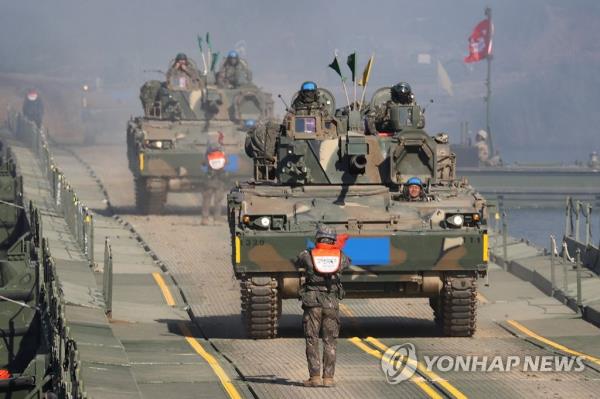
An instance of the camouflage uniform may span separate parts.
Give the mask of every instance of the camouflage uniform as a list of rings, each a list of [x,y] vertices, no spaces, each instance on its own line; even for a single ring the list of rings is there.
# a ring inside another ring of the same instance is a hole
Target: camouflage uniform
[[[235,88],[251,84],[252,80],[252,74],[246,63],[240,59],[235,66],[228,61],[225,62],[217,74],[216,79],[217,83],[220,87]]]
[[[310,251],[306,250],[299,255],[297,262],[297,266],[305,270],[305,282],[300,293],[304,312],[303,319],[303,326],[306,345],[306,353],[310,377],[320,376],[321,366],[320,361],[319,336],[322,335],[324,348],[323,355],[323,378],[333,378],[335,370],[336,354],[336,344],[340,329],[339,302],[345,295],[340,280],[340,272],[351,265],[348,257],[342,253],[341,267],[338,273],[330,277],[322,276],[315,272]]]
[[[325,118],[330,117],[329,113],[327,110],[326,104],[321,100],[320,96],[317,95],[316,99],[311,101],[307,99],[300,93],[294,100],[291,106],[292,110],[294,111],[295,115],[314,115],[319,114]]]
[[[486,141],[482,140],[475,143],[475,146],[478,150],[478,155],[479,161],[485,164],[488,161],[489,157],[489,147]]]
[[[202,217],[203,223],[207,224],[211,213],[215,220],[221,216],[221,202],[224,197],[225,189],[225,184],[222,176],[222,172],[209,172],[209,177],[207,181],[203,186],[202,197]]]
[[[178,63],[174,63],[167,72],[166,77],[167,82],[170,88],[189,91],[201,89],[203,86],[199,71],[189,62],[185,64],[178,65]]]

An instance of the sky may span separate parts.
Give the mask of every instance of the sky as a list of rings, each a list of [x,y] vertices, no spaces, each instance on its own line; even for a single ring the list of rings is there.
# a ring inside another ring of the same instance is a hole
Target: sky
[[[485,126],[485,94],[486,62],[467,65],[462,60],[467,54],[467,36],[482,18],[485,6],[492,6],[495,31],[492,70],[492,130],[496,144],[505,159],[557,159],[563,161],[586,158],[591,149],[600,150],[600,135],[596,134],[600,121],[600,77],[596,72],[600,66],[600,28],[597,23],[600,12],[600,2],[593,0],[518,0],[391,1],[318,1],[256,0],[252,1],[150,0],[51,0],[0,0],[0,73],[24,73],[87,81],[99,78],[108,86],[119,87],[136,97],[138,88],[145,80],[157,78],[157,74],[146,70],[165,70],[170,59],[181,50],[200,62],[196,36],[210,31],[213,48],[223,54],[234,48],[240,50],[253,70],[256,83],[271,93],[289,98],[304,80],[312,80],[334,92],[339,106],[345,102],[339,78],[328,66],[337,50],[342,62],[350,52],[357,51],[361,71],[370,54],[376,55],[369,90],[403,81],[411,83],[418,101],[427,104],[427,128],[431,134],[445,130],[455,142],[460,138],[460,123],[467,120],[473,132]],[[450,96],[437,85],[437,61],[445,67],[453,84],[454,95]],[[430,54],[432,64],[418,64],[418,54]]]

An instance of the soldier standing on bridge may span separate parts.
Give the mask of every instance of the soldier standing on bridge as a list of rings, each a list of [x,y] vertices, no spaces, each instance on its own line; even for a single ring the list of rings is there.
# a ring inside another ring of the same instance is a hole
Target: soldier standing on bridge
[[[44,111],[43,103],[40,97],[38,92],[34,89],[30,89],[27,93],[22,107],[22,111],[23,115],[36,124],[38,128],[41,128]]]
[[[225,184],[223,180],[224,170],[227,162],[227,158],[223,148],[223,134],[219,132],[218,143],[208,142],[206,155],[207,179],[202,188],[202,224],[206,225],[211,223],[210,216],[212,213],[212,223],[214,223],[221,217],[221,203],[224,197],[225,189]]]
[[[315,248],[301,252],[297,261],[298,267],[304,271],[305,282],[300,291],[303,310],[303,326],[306,345],[306,353],[310,378],[304,382],[304,386],[311,387],[325,386],[330,387],[334,386],[334,377],[336,357],[336,343],[340,328],[339,302],[344,296],[344,292],[340,278],[341,271],[350,265],[350,260],[341,250],[342,242],[336,243],[337,235],[333,230],[325,226],[320,226],[317,231]],[[319,336],[322,335],[323,343],[323,379],[321,379],[321,371],[319,343]]]

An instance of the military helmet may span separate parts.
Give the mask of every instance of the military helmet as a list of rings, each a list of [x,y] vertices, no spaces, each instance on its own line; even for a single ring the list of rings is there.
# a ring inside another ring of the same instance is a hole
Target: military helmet
[[[409,84],[405,82],[400,82],[393,86],[390,91],[391,93],[392,100],[396,102],[406,103],[411,101],[412,92],[411,88]]]
[[[311,103],[317,101],[318,97],[317,87],[316,83],[311,81],[307,81],[302,83],[299,94],[301,99],[306,103]]]
[[[307,81],[301,84],[301,91],[316,91],[317,89],[317,84],[311,81]]]
[[[318,230],[317,228],[316,236],[315,238],[317,242],[319,242],[323,240],[330,240],[331,242],[335,242],[337,237],[337,235],[335,231],[331,228],[325,225],[319,225]]]
[[[408,179],[406,183],[407,186],[413,185],[417,185],[422,186],[423,184],[420,178],[416,177],[412,177]]]
[[[184,53],[178,53],[175,58],[175,61],[187,61],[188,59],[186,54]]]
[[[235,58],[235,59],[239,58],[239,55],[237,51],[233,50],[232,50],[228,52],[227,58]]]

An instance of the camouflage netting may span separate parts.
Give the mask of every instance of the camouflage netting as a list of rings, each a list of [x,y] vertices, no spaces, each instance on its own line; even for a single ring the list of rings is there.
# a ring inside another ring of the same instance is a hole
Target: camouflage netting
[[[161,82],[157,80],[151,80],[146,82],[141,86],[140,91],[140,99],[144,110],[148,110],[153,104],[156,100],[159,91],[161,87]]]
[[[253,129],[248,132],[245,144],[245,150],[247,155],[252,158],[262,158],[274,161],[276,152],[276,141],[281,131],[281,124],[271,121],[267,121],[266,123],[262,122],[260,123]]]

